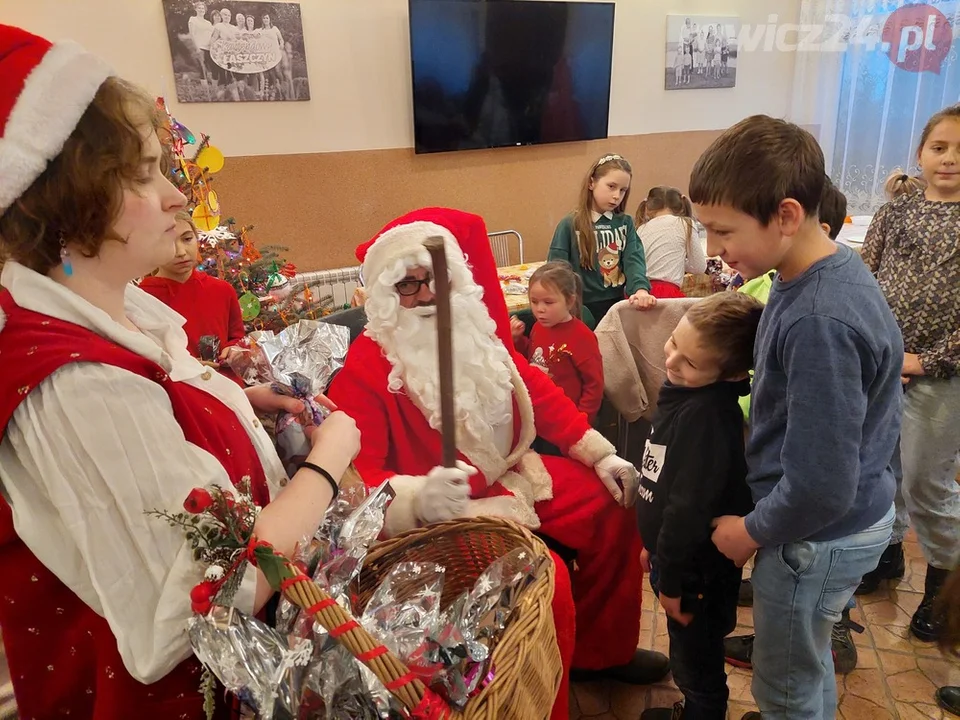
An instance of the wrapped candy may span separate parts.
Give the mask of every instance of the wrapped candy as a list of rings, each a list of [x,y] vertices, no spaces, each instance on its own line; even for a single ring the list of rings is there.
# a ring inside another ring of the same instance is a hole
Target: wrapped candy
[[[386,481],[367,497],[359,507],[344,522],[335,546],[331,552],[329,561],[319,567],[313,579],[335,597],[342,596],[350,583],[359,572],[369,548],[380,534],[384,525],[387,505],[394,495],[390,482]],[[349,608],[349,602],[344,606]]]
[[[279,454],[289,473],[293,472],[297,463],[305,458],[312,446],[304,431],[304,426],[320,424],[329,412],[315,401],[315,397],[325,391],[333,376],[344,364],[350,338],[347,328],[311,320],[302,320],[278,333],[264,332],[257,339],[257,345],[265,361],[269,380],[277,392],[299,398],[304,404],[304,411],[298,416],[281,412],[276,425],[276,441]]]
[[[360,620],[365,629],[383,642],[385,646],[405,662],[423,644],[426,637],[438,628],[440,616],[440,601],[444,580],[444,568],[433,563],[403,562],[393,567],[370,599]]]
[[[221,350],[219,337],[215,335],[203,335],[198,340],[198,352],[200,360],[207,362],[214,363],[218,362]]]
[[[301,320],[279,332],[265,331],[252,333],[225,357],[224,363],[248,385],[270,382],[277,392],[301,399],[304,405],[304,411],[297,416],[281,412],[276,421],[276,441],[278,452],[288,473],[292,475],[298,462],[302,461],[309,452],[311,445],[304,432],[304,426],[319,425],[329,413],[315,401],[315,397],[325,391],[336,372],[343,367],[350,340],[349,328],[313,320]]]
[[[328,720],[370,720],[400,718],[405,717],[398,702],[368,668],[357,661],[347,649],[328,638],[322,642],[322,649],[308,668],[304,678],[300,717],[321,718]]]
[[[356,511],[368,496],[365,485],[360,483],[340,487],[341,491],[326,511],[323,522],[313,537],[306,537],[299,544],[293,561],[308,575],[313,577],[317,570],[327,564],[331,559],[338,546],[342,528],[347,518]],[[280,600],[276,617],[276,627],[283,635],[294,631],[294,624],[300,613],[300,609],[284,597]]]
[[[440,626],[409,660],[411,666],[432,671],[424,680],[430,687],[454,707],[462,710],[469,699],[492,680],[495,669],[490,664],[490,656],[493,648],[505,629],[524,589],[547,570],[547,558],[535,558],[526,550],[519,547],[495,561],[478,578],[472,590],[459,596],[448,608],[441,619]]]
[[[217,678],[225,688],[258,713],[258,717],[267,720],[295,717],[300,703],[300,678],[312,654],[312,644],[308,641],[298,640],[291,646],[281,634],[260,621],[233,608],[216,606],[206,615],[194,615],[188,623],[188,633],[194,652],[198,658]]]

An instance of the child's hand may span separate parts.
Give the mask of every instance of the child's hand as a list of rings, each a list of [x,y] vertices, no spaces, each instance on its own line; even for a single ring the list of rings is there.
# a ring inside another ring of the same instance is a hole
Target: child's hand
[[[735,563],[737,567],[743,567],[760,547],[750,535],[745,526],[745,518],[738,516],[721,516],[712,521],[713,532],[712,540],[716,547],[728,558]]]
[[[681,598],[667,597],[661,593],[658,599],[667,616],[684,626],[688,626],[693,619],[692,613],[685,613],[681,611]]]
[[[901,379],[903,384],[908,384],[914,376],[920,376],[925,375],[925,371],[921,364],[917,354],[905,353]]]
[[[524,335],[526,327],[523,321],[515,316],[511,316],[510,321],[510,328],[514,341]]]
[[[643,549],[641,553],[640,560],[641,566],[644,572],[648,574],[651,573],[650,556],[648,549]]]
[[[629,304],[639,310],[645,310],[653,308],[656,306],[657,300],[654,296],[650,295],[646,290],[641,289],[629,298]]]

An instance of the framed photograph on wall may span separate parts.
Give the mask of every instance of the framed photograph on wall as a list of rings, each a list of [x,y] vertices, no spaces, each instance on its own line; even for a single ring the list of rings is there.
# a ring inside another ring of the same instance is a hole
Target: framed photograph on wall
[[[310,100],[300,3],[260,2],[252,0],[162,0],[178,100],[183,103],[206,102],[304,101]]]
[[[667,26],[665,80],[665,90],[676,90],[728,88],[735,87],[738,62],[738,42],[741,26],[740,17],[692,15],[667,15]]]

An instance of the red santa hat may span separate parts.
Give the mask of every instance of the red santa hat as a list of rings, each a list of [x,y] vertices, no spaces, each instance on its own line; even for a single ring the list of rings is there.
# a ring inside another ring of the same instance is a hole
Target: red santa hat
[[[103,82],[113,74],[108,65],[73,42],[52,43],[17,27],[0,24],[0,215],[12,205],[46,169],[48,163],[58,155]]]
[[[372,239],[357,248],[356,255],[363,265],[362,271],[365,282],[372,283],[394,260],[412,256],[423,246],[423,242],[432,235],[451,235],[456,242],[446,244],[447,252],[459,252],[471,271],[475,282],[483,288],[483,300],[497,327],[497,335],[508,348],[512,347],[512,338],[509,327],[509,317],[485,223],[480,216],[453,209],[441,208],[424,208],[407,214],[389,223]]]

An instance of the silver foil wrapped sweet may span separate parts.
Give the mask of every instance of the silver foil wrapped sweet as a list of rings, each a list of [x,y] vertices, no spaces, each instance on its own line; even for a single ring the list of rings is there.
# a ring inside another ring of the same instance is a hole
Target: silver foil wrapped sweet
[[[349,328],[313,320],[300,320],[279,332],[263,331],[251,333],[245,341],[229,351],[223,362],[248,384],[271,383],[276,391],[300,399],[304,404],[304,411],[298,415],[280,413],[276,420],[275,439],[280,457],[289,475],[295,471],[296,464],[306,458],[311,446],[304,432],[304,426],[320,424],[329,412],[315,401],[315,397],[325,391],[336,372],[343,367],[350,341]]]
[[[291,641],[264,623],[233,608],[214,606],[206,616],[194,615],[188,623],[188,635],[195,655],[217,678],[226,689],[232,692],[246,705],[256,711],[260,720],[284,720],[297,717],[300,700],[302,678],[314,649],[310,642],[297,639]]]

